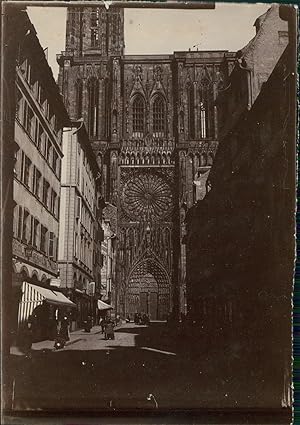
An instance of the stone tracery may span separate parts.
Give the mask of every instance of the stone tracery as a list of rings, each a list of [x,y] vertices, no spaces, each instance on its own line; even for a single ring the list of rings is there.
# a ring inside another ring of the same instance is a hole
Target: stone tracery
[[[122,198],[123,207],[127,215],[133,220],[140,219],[153,221],[153,220],[166,218],[171,213],[172,203],[172,192],[166,181],[160,176],[156,174],[151,174],[143,172],[145,173],[140,173],[126,183],[123,189]]]

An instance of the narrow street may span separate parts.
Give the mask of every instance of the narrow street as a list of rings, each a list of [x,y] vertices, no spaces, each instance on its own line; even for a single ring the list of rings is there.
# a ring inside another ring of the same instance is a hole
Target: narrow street
[[[115,332],[115,340],[106,340],[98,327],[90,334],[81,331],[77,334],[81,339],[59,351],[51,349],[33,350],[31,359],[21,356],[15,356],[16,366],[16,377],[14,389],[14,406],[16,410],[33,409],[85,409],[156,408],[156,401],[159,408],[189,408],[205,406],[215,403],[214,387],[220,382],[212,382],[211,377],[216,375],[210,367],[209,359],[201,361],[190,356],[185,341],[176,339],[163,322],[153,322],[149,327],[130,324],[125,324]],[[224,403],[230,401],[224,385]],[[155,399],[147,400],[152,393]],[[210,381],[209,389],[206,384]]]
[[[232,370],[225,367],[226,357],[207,356],[204,348],[202,352],[195,352],[193,344],[189,344],[184,335],[176,335],[175,329],[170,329],[165,322],[152,322],[149,327],[131,324],[125,324],[115,331],[115,340],[105,340],[99,327],[94,327],[91,334],[77,330],[74,341],[62,350],[57,351],[53,350],[53,341],[44,344],[49,348],[35,349],[43,344],[34,344],[31,358],[16,355],[12,356],[15,363],[14,408],[21,411],[30,409],[76,411],[112,409],[163,409],[212,408],[216,407],[216,393],[221,394],[217,401],[217,408],[229,408],[233,405],[238,405],[241,396],[245,399],[237,374],[233,377]],[[249,394],[260,395],[267,391],[263,382],[254,388],[249,388]],[[254,402],[252,396],[246,396],[250,407]],[[148,400],[150,393],[155,397]]]

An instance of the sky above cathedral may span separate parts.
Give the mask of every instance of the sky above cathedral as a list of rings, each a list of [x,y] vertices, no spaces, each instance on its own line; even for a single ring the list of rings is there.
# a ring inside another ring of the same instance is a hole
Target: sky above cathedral
[[[185,10],[179,9],[175,10],[147,9],[125,9],[125,54],[170,54],[175,51],[194,50],[228,50],[235,51],[243,47],[256,34],[253,25],[257,17],[264,13],[271,5],[260,3],[256,4],[226,3],[216,3],[216,8],[212,10]],[[38,37],[43,48],[48,48],[48,60],[56,80],[59,67],[56,62],[56,55],[65,49],[66,8],[48,7],[28,7],[28,14],[37,32]]]

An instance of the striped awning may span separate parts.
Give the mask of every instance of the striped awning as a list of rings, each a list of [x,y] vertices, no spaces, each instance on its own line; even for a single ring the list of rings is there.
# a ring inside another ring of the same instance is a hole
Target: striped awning
[[[19,303],[18,320],[18,324],[25,322],[31,315],[36,307],[40,305],[44,302],[58,306],[63,306],[75,308],[77,306],[60,292],[56,291],[43,287],[27,282],[23,282],[22,287],[22,297]]]
[[[97,303],[98,309],[101,310],[109,310],[114,308],[110,305],[100,300],[98,300]]]
[[[44,300],[50,304],[51,304],[70,307],[76,307],[76,305],[64,295],[62,293],[46,288],[31,284],[28,284],[31,286],[42,296]]]

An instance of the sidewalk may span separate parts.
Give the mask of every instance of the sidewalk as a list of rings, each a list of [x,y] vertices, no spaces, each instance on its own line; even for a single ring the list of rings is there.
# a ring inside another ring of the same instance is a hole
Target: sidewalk
[[[77,342],[85,339],[90,335],[97,334],[102,332],[101,326],[97,325],[95,326],[93,326],[93,327],[89,333],[84,331],[83,329],[79,329],[70,333],[70,340],[66,342],[65,347],[73,344]],[[37,342],[32,344],[32,351],[53,350],[54,350],[54,340],[43,340],[45,341]],[[11,347],[10,353],[13,354],[18,355],[22,355],[23,353],[16,347]],[[122,324],[120,325],[115,327],[115,330],[120,328],[124,325]]]

